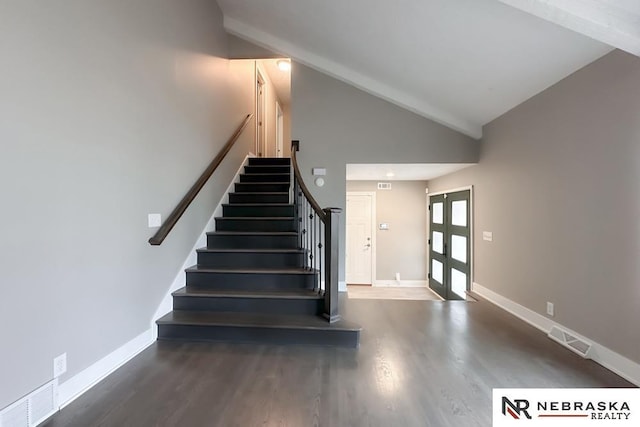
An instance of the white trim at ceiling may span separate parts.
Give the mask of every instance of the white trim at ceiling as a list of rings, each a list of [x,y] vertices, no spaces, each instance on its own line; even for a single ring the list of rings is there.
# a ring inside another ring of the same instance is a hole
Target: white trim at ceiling
[[[498,0],[503,3],[548,21],[640,57],[640,19],[639,8],[624,8],[620,6],[616,6],[616,2],[597,0]]]
[[[255,28],[233,18],[224,16],[224,26],[227,32],[265,48],[277,51],[305,65],[410,111],[476,139],[480,139],[482,135],[482,125],[470,121],[418,99],[410,94],[406,93],[324,57],[308,51],[290,42]]]

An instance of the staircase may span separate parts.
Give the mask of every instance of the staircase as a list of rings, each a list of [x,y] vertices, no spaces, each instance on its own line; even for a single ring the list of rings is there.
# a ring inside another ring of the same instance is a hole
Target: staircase
[[[229,194],[229,203],[223,205],[223,217],[216,218],[216,231],[207,233],[207,248],[197,249],[197,265],[186,270],[186,286],[173,293],[173,311],[158,320],[158,338],[162,340],[187,340],[249,342],[275,344],[302,344],[358,347],[360,327],[343,320],[331,323],[321,316],[324,310],[324,297],[318,289],[319,272],[306,267],[307,252],[300,248],[300,239],[295,207],[290,201],[291,166],[288,158],[251,158],[233,192]]]

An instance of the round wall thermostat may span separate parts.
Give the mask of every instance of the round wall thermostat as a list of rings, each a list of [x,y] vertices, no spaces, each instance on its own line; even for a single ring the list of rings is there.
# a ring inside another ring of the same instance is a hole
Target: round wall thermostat
[[[319,177],[315,179],[315,183],[318,187],[322,187],[323,186],[325,182],[324,179]]]

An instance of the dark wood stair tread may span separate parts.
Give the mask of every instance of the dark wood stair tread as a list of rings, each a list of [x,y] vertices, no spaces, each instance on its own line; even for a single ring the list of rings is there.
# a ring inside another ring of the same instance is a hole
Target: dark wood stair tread
[[[192,311],[175,310],[157,320],[158,326],[167,324],[176,325],[219,326],[248,327],[271,328],[278,329],[285,328],[289,329],[310,330],[350,331],[355,332],[360,331],[361,327],[348,321],[342,320],[332,323],[321,317],[317,316],[291,315],[251,313],[225,312]]]
[[[273,184],[280,185],[287,185],[290,183],[288,182],[269,181],[267,182],[235,182],[236,185],[240,184],[241,185],[275,185]],[[266,175],[270,175],[272,174],[268,174]]]
[[[228,217],[215,217],[216,220],[253,220],[257,221],[272,220],[293,220],[296,218],[292,216],[267,217],[250,216],[248,217],[230,217],[226,216]]]
[[[254,176],[291,176],[291,173],[279,172],[272,172],[274,173],[267,172],[250,172],[248,173],[244,173],[240,174],[245,176],[249,175]],[[273,166],[272,164],[271,167]]]
[[[266,254],[295,254],[307,252],[303,249],[273,249],[247,248],[249,249],[241,248],[231,249],[221,248],[210,248],[205,247],[196,249],[196,252],[221,253],[234,253],[243,254],[247,253]]]
[[[230,231],[214,231],[205,233],[208,235],[235,235],[248,236],[252,235],[261,236],[273,236],[277,237],[282,236],[298,236],[298,233],[294,231],[287,231],[283,232],[273,231]]]
[[[186,269],[186,272],[220,273],[253,274],[298,274],[313,275],[318,273],[318,270],[313,270],[306,268],[279,268],[275,269],[255,268],[213,268],[195,265]]]
[[[266,192],[262,191],[260,192],[232,192],[229,194],[242,195],[288,195],[289,193],[288,191],[274,192]],[[256,184],[254,183],[241,183],[244,184]],[[277,184],[283,184],[281,183],[274,183]]]
[[[276,299],[320,299],[324,297],[313,290],[302,289],[298,290],[284,290],[280,291],[260,290],[242,291],[244,290],[216,290],[194,289],[188,289],[184,287],[172,293],[173,296],[186,297],[227,298],[253,298]]]
[[[290,203],[225,203],[221,205],[224,207],[293,207],[294,205]],[[252,194],[250,193],[241,193],[244,194]],[[259,194],[265,194],[264,192]]]

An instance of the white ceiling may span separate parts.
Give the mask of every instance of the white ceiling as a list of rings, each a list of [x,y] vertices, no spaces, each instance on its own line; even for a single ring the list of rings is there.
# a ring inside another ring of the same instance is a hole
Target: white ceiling
[[[425,181],[445,175],[473,165],[474,164],[346,164],[346,181]]]
[[[218,0],[224,14],[226,31],[255,43],[290,56],[296,60],[410,110],[476,138],[481,137],[482,126],[563,78],[610,51],[612,47],[576,32],[580,31],[614,44],[599,33],[607,25],[611,32],[623,27],[626,42],[633,44],[636,19],[637,0],[601,0],[591,12],[580,21],[574,16],[576,4],[596,2],[591,0],[334,0]],[[606,23],[594,28],[597,12],[605,10],[614,11],[601,18]]]
[[[277,62],[281,60],[290,60],[287,58],[281,58],[277,59],[262,59],[258,61],[262,66],[264,70],[267,74],[267,78],[273,83],[277,96],[282,105],[286,107],[290,105],[291,99],[290,91],[291,75],[290,71],[283,71],[278,68]]]

